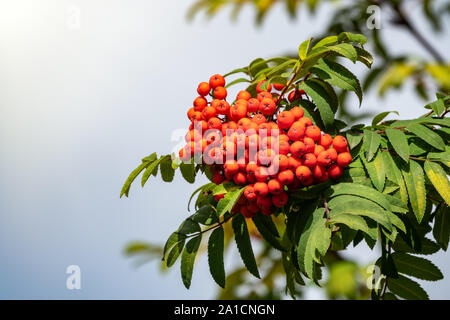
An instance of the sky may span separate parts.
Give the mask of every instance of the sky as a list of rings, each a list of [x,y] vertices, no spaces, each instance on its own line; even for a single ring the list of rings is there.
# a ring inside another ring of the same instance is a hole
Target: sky
[[[245,9],[236,23],[230,23],[227,10],[210,22],[200,15],[193,23],[186,23],[185,15],[191,1],[105,0],[17,0],[0,2],[0,177],[0,299],[210,299],[215,297],[217,288],[209,274],[206,259],[201,258],[195,267],[191,290],[183,288],[177,265],[167,274],[159,274],[157,262],[137,268],[123,254],[124,245],[136,239],[161,244],[187,215],[186,206],[190,193],[206,180],[200,177],[194,185],[186,184],[178,174],[174,183],[164,184],[154,178],[142,189],[138,183],[132,186],[129,198],[119,199],[119,192],[126,177],[139,163],[141,158],[155,151],[159,154],[168,154],[173,147],[172,132],[188,126],[185,114],[195,97],[197,84],[216,73],[224,73],[247,64],[256,57],[270,57],[296,51],[299,43],[322,30],[330,11],[324,9],[313,20],[303,10],[297,22],[290,21],[281,7],[274,8],[261,28],[255,28],[252,9]],[[374,95],[367,96],[360,110],[355,102],[354,112],[399,110],[402,119],[421,115],[423,102],[404,91],[389,92],[382,101]],[[440,252],[430,259],[444,272],[445,280],[435,283],[421,282],[432,298],[448,298],[450,294],[450,256]],[[428,54],[403,32],[387,30],[394,40],[393,49],[399,52],[406,47],[420,55]],[[67,290],[66,285],[66,267],[77,264],[81,271],[81,290]],[[364,264],[375,260],[379,253],[361,245],[346,254]],[[435,38],[434,43],[443,52],[450,51],[449,38]],[[306,298],[324,298],[318,290],[309,290]],[[430,32],[418,16],[421,29]],[[364,68],[357,64],[352,70],[359,72]]]

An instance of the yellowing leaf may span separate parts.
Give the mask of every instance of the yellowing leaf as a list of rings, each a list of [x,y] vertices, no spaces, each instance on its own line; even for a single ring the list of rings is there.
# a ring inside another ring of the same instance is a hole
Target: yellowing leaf
[[[446,173],[440,165],[436,163],[430,161],[426,161],[424,166],[425,172],[435,188],[445,201],[450,206],[450,185]]]

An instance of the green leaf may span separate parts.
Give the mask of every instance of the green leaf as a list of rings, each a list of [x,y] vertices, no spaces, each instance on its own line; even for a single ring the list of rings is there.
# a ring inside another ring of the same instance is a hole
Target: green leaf
[[[433,241],[428,239],[429,238],[424,238],[420,239],[420,248],[414,249],[401,237],[397,237],[393,245],[393,249],[397,252],[411,253],[415,254],[424,255],[430,255],[435,253],[441,249],[440,245],[439,245]]]
[[[360,44],[363,45],[368,41],[364,35],[360,34],[356,34],[348,32],[343,32],[338,35],[338,41],[343,42],[341,41],[356,42]]]
[[[404,205],[408,205],[408,195],[405,183],[400,169],[389,152],[382,152],[382,157],[387,178],[392,181],[396,183],[399,187],[399,191],[401,199]]]
[[[215,210],[209,205],[205,205],[198,209],[196,213],[193,214],[190,218],[194,221],[201,224],[206,225],[211,225],[214,223],[218,222],[218,218]]]
[[[349,130],[351,131],[346,132],[346,136],[348,143],[350,149],[354,149],[362,140],[363,139],[363,135],[358,131],[354,130]]]
[[[363,143],[364,149],[366,152],[367,161],[369,161],[370,162],[376,153],[380,145],[381,140],[381,136],[375,132],[370,130],[365,129],[363,132],[364,133],[363,138]]]
[[[416,136],[432,146],[440,150],[445,150],[445,144],[443,140],[438,134],[434,132],[430,129],[422,125],[417,123],[414,123],[407,126],[406,129],[411,132],[415,134]]]
[[[199,235],[195,237],[188,241],[182,254],[181,261],[181,274],[183,283],[188,290],[190,288],[193,271],[194,264],[197,253],[201,242],[202,236],[200,233]]]
[[[410,159],[409,167],[402,168],[402,173],[405,181],[409,196],[410,203],[414,213],[419,224],[422,220],[425,213],[426,203],[426,194],[424,173],[421,166],[416,162]]]
[[[348,195],[341,195],[330,200],[328,204],[331,211],[334,215],[345,214],[349,214],[367,217],[382,225],[392,232],[392,225],[389,217],[389,213],[381,207],[375,203],[369,200],[360,197]]]
[[[450,212],[449,207],[442,205],[437,210],[433,230],[433,235],[438,244],[446,251],[447,250],[450,237]]]
[[[232,217],[232,225],[235,235],[235,239],[239,252],[244,264],[251,274],[258,278],[260,278],[259,272],[257,266],[252,247],[248,231],[246,221],[244,215],[238,214]]]
[[[358,97],[361,105],[362,99],[362,92],[361,87],[359,81],[353,73],[346,68],[340,64],[326,59],[321,59],[310,71],[315,73],[323,80],[327,82],[332,85],[336,86],[345,90],[354,91]]]
[[[156,175],[158,168],[159,164],[168,156],[161,156],[160,158],[152,162],[147,168],[143,174],[141,180],[141,186],[143,187],[146,183],[151,175]]]
[[[301,233],[297,248],[298,260],[300,266],[305,272],[310,279],[316,280],[314,268],[315,268],[315,263],[321,263],[321,259],[326,253],[329,247],[331,240],[331,229],[326,226],[326,219],[323,218],[324,212],[324,208],[317,208],[309,217],[304,228],[302,233]]]
[[[442,272],[430,261],[426,259],[418,257],[413,256],[408,254],[395,252],[391,255],[394,261],[398,272],[424,280],[435,281],[443,279]]]
[[[313,47],[313,49],[317,49],[316,48],[328,46],[328,45],[337,43],[338,39],[338,37],[333,35],[334,36],[329,36],[322,39],[316,43]]]
[[[305,41],[300,44],[298,52],[299,52],[299,56],[302,61],[305,60],[308,54],[308,53],[312,39],[311,37],[310,39],[309,39]]]
[[[315,103],[319,111],[322,120],[326,128],[329,128],[334,122],[334,113],[332,109],[331,100],[332,99],[325,88],[318,82],[313,80],[308,80],[303,82],[299,85],[299,89],[304,90],[312,99]]]
[[[183,238],[173,246],[168,255],[166,261],[166,266],[170,268],[176,261],[180,255],[184,247],[185,242],[185,238]]]
[[[240,188],[240,189],[227,193],[225,195],[219,202],[217,206],[217,216],[219,217],[226,213],[227,212],[231,212],[232,209],[235,205],[237,201],[238,201],[244,190],[244,188]]]
[[[195,171],[195,165],[193,162],[189,163],[184,163],[184,162],[180,164],[180,170],[184,179],[189,183],[194,183],[195,181],[196,172]]]
[[[240,78],[236,79],[226,84],[225,88],[228,88],[233,85],[244,82],[250,83],[251,81],[246,78]]]
[[[376,126],[378,124],[387,117],[390,113],[394,113],[398,115],[400,114],[396,111],[385,111],[387,112],[383,112],[374,117],[372,121],[372,126]]]
[[[429,161],[425,161],[424,169],[429,179],[432,183],[434,187],[438,192],[447,204],[450,205],[450,186],[448,178],[446,173],[442,167],[438,164],[434,162]]]
[[[353,47],[356,49],[357,55],[357,60],[364,64],[370,69],[373,63],[373,58],[371,54],[367,51],[363,49],[358,47]]]
[[[328,47],[329,49],[330,50],[335,52],[342,56],[347,58],[353,62],[355,64],[358,58],[358,54],[354,46],[350,44],[346,43],[340,43],[342,44],[335,45]]]
[[[213,278],[218,285],[223,288],[225,287],[225,281],[224,254],[224,231],[221,225],[211,233],[209,238],[208,245],[208,261],[210,272]]]
[[[135,170],[133,170],[125,182],[121,190],[120,195],[120,199],[124,194],[127,198],[128,196],[131,185],[136,178],[149,164],[150,163],[142,163],[142,164],[138,166]]]
[[[166,157],[161,161],[160,165],[161,175],[164,182],[169,182],[173,181],[175,171],[172,166],[172,161],[170,157]]]
[[[373,232],[369,228],[365,219],[360,216],[351,214],[343,213],[337,213],[337,214],[333,211],[331,211],[330,216],[329,224],[343,224],[354,230],[360,230],[365,233],[369,235],[372,239],[377,240],[377,231]]]
[[[408,162],[410,154],[409,153],[409,147],[407,139],[405,134],[400,130],[388,128],[387,130],[386,128],[386,134],[389,140],[397,154],[406,162]]]
[[[435,115],[440,116],[445,110],[445,105],[443,100],[441,99],[439,99],[425,106],[425,108],[429,107],[430,108],[434,111]]]
[[[167,240],[163,250],[163,259],[164,261],[167,251],[170,249],[176,244],[182,241],[186,238],[186,235],[178,232],[173,232]],[[183,245],[184,247],[184,242]]]
[[[410,300],[427,300],[429,299],[428,295],[418,283],[406,277],[400,275],[398,279],[392,279],[394,278],[389,279],[388,283],[388,287],[391,292],[405,299]]]
[[[238,189],[240,189],[240,187],[232,182],[228,181],[214,187],[213,191],[213,195],[216,195],[225,194],[229,192],[234,191]]]
[[[252,219],[258,231],[265,240],[276,249],[277,249],[281,251],[286,251],[286,250],[280,242],[280,240],[278,236],[274,234],[272,229],[275,228],[276,231],[276,227],[270,217],[264,216],[261,214],[255,215]]]
[[[370,177],[373,184],[376,188],[378,191],[382,192],[384,188],[386,175],[386,171],[384,167],[383,159],[382,158],[381,151],[378,151],[375,158],[373,162],[367,162],[367,161],[363,156],[361,159]]]

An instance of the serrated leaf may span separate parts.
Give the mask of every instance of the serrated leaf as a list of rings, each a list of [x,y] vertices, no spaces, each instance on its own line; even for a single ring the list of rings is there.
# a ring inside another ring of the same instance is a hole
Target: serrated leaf
[[[248,271],[256,277],[260,278],[259,272],[257,266],[252,247],[248,231],[246,221],[243,215],[239,214],[232,217],[232,225],[235,235],[235,240],[241,257]]]
[[[361,34],[357,34],[348,32],[343,32],[338,35],[338,41],[341,41],[356,42],[360,44],[363,45],[367,42],[367,40],[365,36]]]
[[[308,80],[303,82],[299,85],[299,89],[304,90],[312,99],[316,105],[319,111],[322,120],[326,128],[329,128],[334,122],[334,113],[330,102],[332,98],[330,96],[325,88],[318,82],[312,80]]]
[[[435,281],[443,279],[442,272],[430,261],[426,259],[418,257],[413,256],[408,254],[395,252],[391,255],[394,261],[398,272],[424,280]]]
[[[163,251],[163,261],[165,258],[165,256],[168,250],[172,248],[175,244],[185,239],[186,237],[186,235],[177,232],[173,232],[169,237],[165,244]]]
[[[400,130],[388,128],[387,130],[386,128],[386,134],[396,153],[406,162],[408,162],[410,154],[409,153],[409,147],[407,139],[405,134]]]
[[[315,273],[315,263],[321,263],[320,259],[325,255],[329,247],[331,240],[331,229],[326,226],[326,219],[323,218],[324,212],[324,208],[317,208],[309,217],[303,230],[300,236],[297,248],[298,260],[300,266],[305,272],[308,277],[313,280],[316,280]]]
[[[338,39],[338,37],[333,35],[334,36],[329,36],[322,39],[316,43],[313,47],[313,49],[317,49],[316,48],[328,46],[328,45],[337,43]]]
[[[421,166],[416,162],[410,159],[409,166],[402,169],[402,172],[407,189],[411,206],[419,224],[422,220],[425,213],[426,203],[426,193],[425,184],[424,173]]]
[[[180,255],[184,247],[185,242],[185,238],[182,239],[174,245],[167,256],[166,262],[166,266],[170,268],[176,261]]]
[[[376,153],[375,159],[371,162],[367,162],[367,161],[363,156],[361,159],[366,169],[373,184],[378,191],[382,192],[384,188],[386,175],[386,171],[384,167],[383,158],[382,160],[381,150]]]
[[[227,212],[231,212],[232,209],[235,205],[237,201],[238,201],[244,190],[244,188],[240,188],[231,192],[226,193],[224,197],[219,201],[216,210],[217,208],[217,216],[220,217]]]
[[[389,152],[382,152],[382,157],[387,178],[391,180],[396,183],[399,187],[399,191],[401,199],[404,205],[408,205],[408,195],[406,187],[401,170],[400,169]]]
[[[141,181],[141,186],[143,187],[146,183],[151,175],[156,175],[157,171],[158,171],[158,167],[161,162],[162,161],[167,157],[165,156],[161,156],[160,158],[152,162],[146,169],[142,176]]]
[[[353,73],[346,68],[340,64],[326,59],[321,59],[310,71],[315,73],[323,80],[327,82],[332,85],[336,86],[345,90],[354,91],[358,97],[361,105],[362,99],[362,92],[361,87],[359,81]]]
[[[277,235],[273,233],[273,229],[274,227],[276,231],[276,227],[270,217],[264,216],[262,214],[258,214],[251,219],[254,223],[258,231],[265,240],[276,249],[281,250],[279,251],[284,251],[287,249],[281,244],[280,239]]]
[[[195,237],[188,241],[183,251],[181,259],[181,274],[183,283],[188,290],[190,288],[193,271],[194,264],[197,253],[201,242],[202,236],[200,233],[199,235]]]
[[[425,173],[426,171],[427,176],[432,183],[434,187],[438,192],[447,204],[450,205],[450,186],[448,178],[446,173],[442,167],[438,164],[434,162],[429,161],[425,161],[424,167]]]
[[[330,211],[330,220],[327,222],[330,224],[344,224],[350,228],[354,230],[360,230],[365,233],[369,235],[372,239],[377,240],[377,234],[376,230],[372,231],[368,226],[366,221],[360,216],[351,214],[343,213],[337,213],[337,215],[334,211]]]
[[[412,123],[414,124],[407,125],[406,129],[411,132],[415,134],[416,136],[437,149],[441,150],[445,150],[445,144],[443,140],[439,135],[423,125],[416,123]]]
[[[208,245],[208,261],[210,272],[213,278],[218,285],[223,288],[225,287],[225,279],[224,254],[224,231],[221,225],[211,233],[209,238]]]
[[[364,150],[366,151],[366,160],[370,162],[373,158],[377,151],[380,145],[381,141],[381,136],[375,132],[370,130],[364,130],[363,141]]]
[[[367,217],[382,225],[391,232],[392,230],[392,225],[389,217],[389,213],[381,207],[375,203],[369,200],[360,197],[348,195],[341,195],[330,200],[328,204],[331,211],[334,215],[345,214],[349,214]]]
[[[400,252],[417,254],[422,255],[430,255],[435,253],[440,250],[441,247],[436,243],[432,241],[427,238],[423,238],[419,241],[421,242],[420,249],[415,250],[408,244],[406,242],[402,237],[397,237],[397,238],[392,247],[396,252]]]
[[[149,164],[150,163],[143,163],[140,165],[134,170],[131,173],[128,177],[123,186],[120,193],[120,199],[124,194],[127,198],[128,196],[131,185],[136,178]]]
[[[190,218],[194,221],[201,224],[206,225],[211,225],[214,223],[218,222],[218,218],[215,210],[209,205],[205,205],[198,209]]]
[[[433,235],[438,244],[446,251],[447,250],[450,237],[450,212],[449,207],[445,206],[441,206],[441,207],[437,209],[433,230]]]
[[[309,39],[301,43],[298,50],[299,56],[299,57],[301,60],[305,60],[308,54],[308,53],[312,39],[312,38]]]
[[[400,275],[398,279],[389,279],[388,283],[388,287],[391,292],[405,299],[410,300],[427,300],[429,299],[428,295],[418,283],[406,277]]]
[[[240,78],[236,79],[226,84],[225,88],[229,88],[229,87],[239,83],[245,82],[249,83],[252,82],[248,79],[246,78]]]
[[[351,131],[346,132],[346,136],[348,143],[350,149],[354,149],[362,140],[363,139],[363,135],[358,131],[354,130],[349,130]]]
[[[353,62],[355,64],[358,58],[358,54],[354,46],[350,44],[346,43],[342,43],[340,44],[339,44],[328,47],[331,51],[335,52],[342,56],[347,58]]]
[[[357,54],[357,60],[364,64],[370,69],[373,63],[373,58],[371,54],[367,51],[361,48],[357,47],[355,47]]]

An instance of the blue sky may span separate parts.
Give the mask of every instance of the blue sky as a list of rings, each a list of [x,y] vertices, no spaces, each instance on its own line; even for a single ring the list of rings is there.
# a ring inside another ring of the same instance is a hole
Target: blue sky
[[[216,288],[208,273],[207,261],[202,258],[196,266],[191,291],[184,290],[177,267],[164,276],[159,273],[157,264],[152,263],[137,269],[122,254],[123,246],[132,239],[162,243],[186,215],[186,203],[191,192],[205,180],[200,178],[195,185],[186,184],[178,175],[173,184],[163,184],[153,179],[143,190],[138,184],[132,187],[129,199],[119,199],[119,191],[126,177],[142,157],[156,151],[160,154],[169,153],[173,144],[170,139],[174,130],[187,127],[185,113],[195,97],[196,83],[206,80],[212,73],[223,73],[247,64],[256,57],[272,57],[295,51],[300,42],[321,30],[328,16],[326,10],[321,10],[316,19],[310,19],[303,11],[298,22],[290,22],[280,6],[270,13],[264,26],[259,29],[254,27],[252,9],[244,10],[238,22],[231,25],[227,11],[209,22],[200,16],[191,24],[186,23],[185,14],[190,1],[45,0],[39,1],[17,0],[0,3],[0,145],[1,149],[0,170],[0,298],[52,298],[73,299],[86,298],[187,299],[214,298]],[[422,102],[405,91],[390,92],[381,102],[374,96],[367,96],[360,110],[378,112],[397,108],[404,119],[422,114]],[[446,279],[437,283],[423,283],[433,298],[449,298],[449,255],[437,254],[432,259],[446,275]],[[427,54],[402,32],[388,30],[394,40],[393,49],[400,52],[406,47],[420,55]],[[66,267],[72,264],[79,265],[82,272],[82,289],[70,291],[65,288]],[[378,252],[370,253],[366,247],[358,247],[348,254],[364,263],[377,258]],[[434,41],[443,53],[450,50],[449,39],[441,38]],[[78,10],[80,14],[79,29],[71,23],[71,17]],[[311,291],[307,297],[320,298],[317,292]],[[352,69],[359,73],[363,67],[358,65]],[[419,26],[427,33],[426,24]]]

